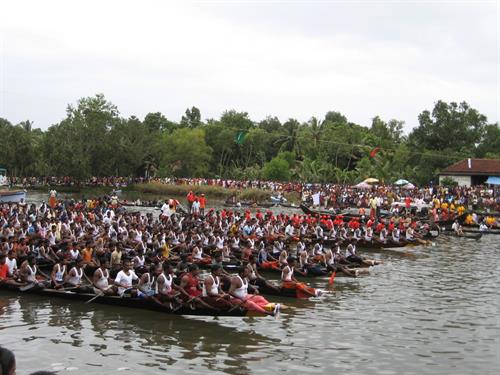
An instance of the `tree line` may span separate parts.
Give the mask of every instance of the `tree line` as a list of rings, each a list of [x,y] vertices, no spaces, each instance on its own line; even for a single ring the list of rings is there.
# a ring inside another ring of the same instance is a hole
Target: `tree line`
[[[159,112],[147,114],[143,120],[133,116],[126,118],[121,117],[117,107],[99,93],[93,97],[82,98],[74,105],[68,105],[65,119],[44,131],[35,128],[29,120],[13,125],[8,120],[0,118],[0,164],[6,167],[12,176],[70,176],[76,179],[85,179],[91,176],[144,176],[209,177],[237,179],[259,179],[287,181],[354,183],[368,177],[378,178],[388,183],[401,177],[423,185],[433,180],[439,171],[452,163],[467,157],[500,158],[500,131],[498,123],[490,124],[485,116],[465,103],[437,101],[432,110],[423,110],[418,117],[418,125],[408,135],[403,132],[404,122],[393,119],[385,121],[376,115],[369,126],[362,126],[351,122],[339,112],[329,111],[322,118],[312,116],[309,121],[302,123],[292,118],[282,123],[277,117],[270,116],[259,122],[253,121],[246,112],[226,111],[217,119],[202,120],[201,112],[197,107],[188,108],[180,121],[171,121]]]

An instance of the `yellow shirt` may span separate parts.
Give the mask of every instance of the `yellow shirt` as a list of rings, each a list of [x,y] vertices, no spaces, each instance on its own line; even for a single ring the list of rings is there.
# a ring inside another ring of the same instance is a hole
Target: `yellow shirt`
[[[170,249],[168,245],[166,244],[165,244],[162,249],[162,257],[165,258],[169,258],[170,253]]]
[[[486,224],[489,226],[493,225],[496,221],[496,218],[491,216],[488,216],[486,219]]]
[[[433,203],[435,208],[438,209],[440,208],[440,203],[439,199],[435,198],[437,199],[434,199]]]

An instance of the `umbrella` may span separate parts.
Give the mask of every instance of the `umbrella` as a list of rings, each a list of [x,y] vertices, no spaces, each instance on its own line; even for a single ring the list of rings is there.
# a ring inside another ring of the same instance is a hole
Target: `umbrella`
[[[372,183],[376,183],[380,181],[379,180],[374,178],[368,178],[363,181],[363,182],[368,184]]]
[[[393,183],[396,185],[406,185],[410,183],[408,180],[402,179],[400,179],[395,182]]]
[[[410,183],[407,184],[402,187],[405,189],[411,190],[409,189],[414,189],[415,187],[416,186]]]
[[[363,189],[371,189],[371,185],[370,185],[364,181],[360,183],[358,183],[358,184],[354,186],[354,188]]]

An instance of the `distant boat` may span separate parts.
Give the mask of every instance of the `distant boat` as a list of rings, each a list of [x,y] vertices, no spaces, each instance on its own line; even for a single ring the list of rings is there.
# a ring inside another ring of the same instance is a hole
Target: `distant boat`
[[[26,191],[22,190],[14,190],[2,189],[1,186],[7,185],[7,170],[3,168],[0,168],[0,203],[18,203],[26,200]]]
[[[9,190],[1,191],[0,189],[0,203],[18,203],[26,200],[26,191],[18,190]]]
[[[287,201],[287,199],[280,195],[278,196],[271,196],[270,199],[272,203],[277,204],[282,203],[286,203]]]

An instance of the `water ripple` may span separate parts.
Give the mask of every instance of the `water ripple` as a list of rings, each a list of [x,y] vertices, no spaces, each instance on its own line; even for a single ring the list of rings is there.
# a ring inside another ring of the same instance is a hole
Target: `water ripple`
[[[435,247],[414,247],[410,256],[394,252],[376,254],[385,264],[373,268],[368,276],[355,279],[337,278],[333,290],[318,301],[303,301],[291,302],[295,307],[278,320],[246,318],[242,319],[162,316],[153,313],[130,310],[120,311],[112,307],[75,304],[29,296],[0,296],[0,334],[2,344],[14,350],[20,360],[18,364],[20,374],[40,369],[58,369],[59,373],[82,371],[89,374],[132,372],[144,374],[159,374],[168,370],[175,373],[211,373],[244,374],[293,373],[322,374],[342,371],[351,374],[444,374],[495,373],[500,365],[500,296],[498,290],[500,275],[499,245],[491,235],[477,242],[446,238],[440,239]],[[327,279],[315,280],[315,286],[326,288]]]

